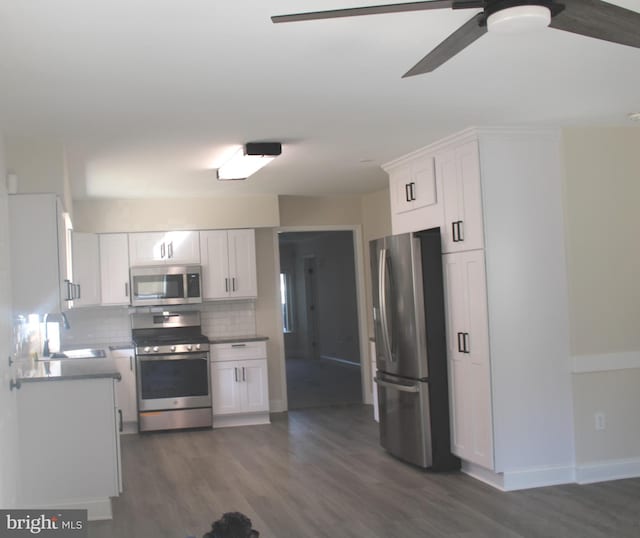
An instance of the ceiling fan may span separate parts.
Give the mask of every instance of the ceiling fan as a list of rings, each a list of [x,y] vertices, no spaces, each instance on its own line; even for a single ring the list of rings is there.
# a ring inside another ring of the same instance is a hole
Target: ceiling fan
[[[515,32],[537,27],[549,26],[553,28],[602,40],[640,48],[640,13],[599,0],[429,0],[416,2],[369,6],[273,16],[271,20],[275,23],[303,21],[367,15],[442,9],[483,9],[438,45],[405,74],[403,78],[431,72],[481,37],[488,31],[505,32]]]

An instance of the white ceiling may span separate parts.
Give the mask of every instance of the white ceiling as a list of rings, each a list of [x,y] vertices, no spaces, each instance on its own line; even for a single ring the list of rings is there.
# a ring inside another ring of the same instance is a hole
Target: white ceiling
[[[367,5],[367,0],[274,0],[99,0],[3,0],[0,4],[0,126],[7,135],[50,137],[67,144],[74,197],[182,197],[261,193],[324,195],[369,192],[384,187],[387,178],[378,165],[470,125],[541,124],[631,125],[625,115],[640,108],[640,50],[548,29],[532,35],[507,37],[488,34],[431,74],[405,79],[400,76],[443,39],[473,15],[476,11],[429,11],[273,25],[270,15]],[[233,146],[249,141],[282,141],[284,154],[245,182],[217,182],[213,170]],[[615,0],[614,4],[640,11],[640,0]]]

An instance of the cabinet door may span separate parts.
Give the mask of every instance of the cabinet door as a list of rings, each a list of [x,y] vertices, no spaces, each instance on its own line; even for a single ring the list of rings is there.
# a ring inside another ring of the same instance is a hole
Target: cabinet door
[[[244,398],[244,412],[260,412],[269,410],[268,384],[267,363],[266,359],[246,360],[238,364],[241,369]]]
[[[230,284],[229,296],[239,298],[257,297],[257,278],[255,244],[255,231],[252,229],[242,229],[240,230],[228,230],[228,237],[229,272]]]
[[[217,415],[232,414],[242,412],[244,407],[242,390],[243,392],[242,375],[241,367],[237,361],[231,361],[227,362],[210,362],[211,374],[211,385],[213,414]]]
[[[156,232],[154,233],[135,233],[129,234],[129,260],[131,266],[163,264],[167,261],[167,245],[165,241],[165,232]]]
[[[72,237],[72,246],[74,283],[78,284],[79,288],[79,298],[74,301],[74,307],[82,307],[99,305],[101,301],[100,286],[101,288],[99,245],[98,234],[73,232]]]
[[[59,272],[58,253],[58,218],[55,195],[45,194],[25,195],[9,195],[10,257],[12,280],[12,302],[14,315],[21,314],[59,312],[61,308],[61,281],[64,279]]]
[[[58,250],[59,276],[60,280],[59,285],[62,310],[70,310],[74,305],[73,299],[77,296],[77,290],[72,287],[73,280],[72,237],[72,225],[69,215],[64,210],[63,204],[60,199],[56,198],[57,225],[58,243]]]
[[[200,241],[203,287],[203,297],[205,300],[220,299],[225,299],[229,297],[230,284],[229,273],[229,257],[227,235],[227,230],[200,231]]]
[[[449,254],[443,256],[446,303],[447,335],[447,350],[449,370],[452,452],[462,458],[488,468],[493,468],[493,434],[491,400],[491,388],[487,312],[486,283],[483,250]]]
[[[134,351],[131,347],[130,349],[112,351],[110,354],[113,359],[117,369],[121,376],[121,380],[116,382],[115,386],[118,408],[122,413],[122,418],[124,422],[137,422],[136,376],[135,369],[135,358]]]
[[[99,239],[100,261],[101,305],[126,305],[130,304],[129,284],[129,272],[128,239],[127,234],[100,234]]]
[[[171,264],[200,264],[201,260],[200,249],[199,233],[192,231],[173,231],[164,233],[164,240],[166,250],[165,261]]]
[[[442,176],[443,192],[444,224],[442,231],[443,252],[455,252],[483,248],[483,232],[482,203],[480,179],[480,164],[477,141],[474,140],[441,153],[436,158],[437,173]]]

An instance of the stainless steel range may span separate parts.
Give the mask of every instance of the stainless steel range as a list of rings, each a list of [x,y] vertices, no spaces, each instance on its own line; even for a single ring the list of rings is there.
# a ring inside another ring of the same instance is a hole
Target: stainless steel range
[[[199,311],[189,312],[163,312],[132,315],[132,335],[135,346],[137,377],[137,395],[139,431],[162,430],[212,426],[212,403],[209,364],[209,341],[201,332]]]

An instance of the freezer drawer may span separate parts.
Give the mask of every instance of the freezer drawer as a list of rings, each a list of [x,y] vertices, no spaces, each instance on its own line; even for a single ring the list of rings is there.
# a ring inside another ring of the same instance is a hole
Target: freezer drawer
[[[379,374],[376,379],[378,391],[380,422],[380,443],[390,453],[400,459],[418,466],[425,468],[431,467],[433,458],[430,422],[429,395],[429,385],[427,381],[409,380],[385,374]]]

